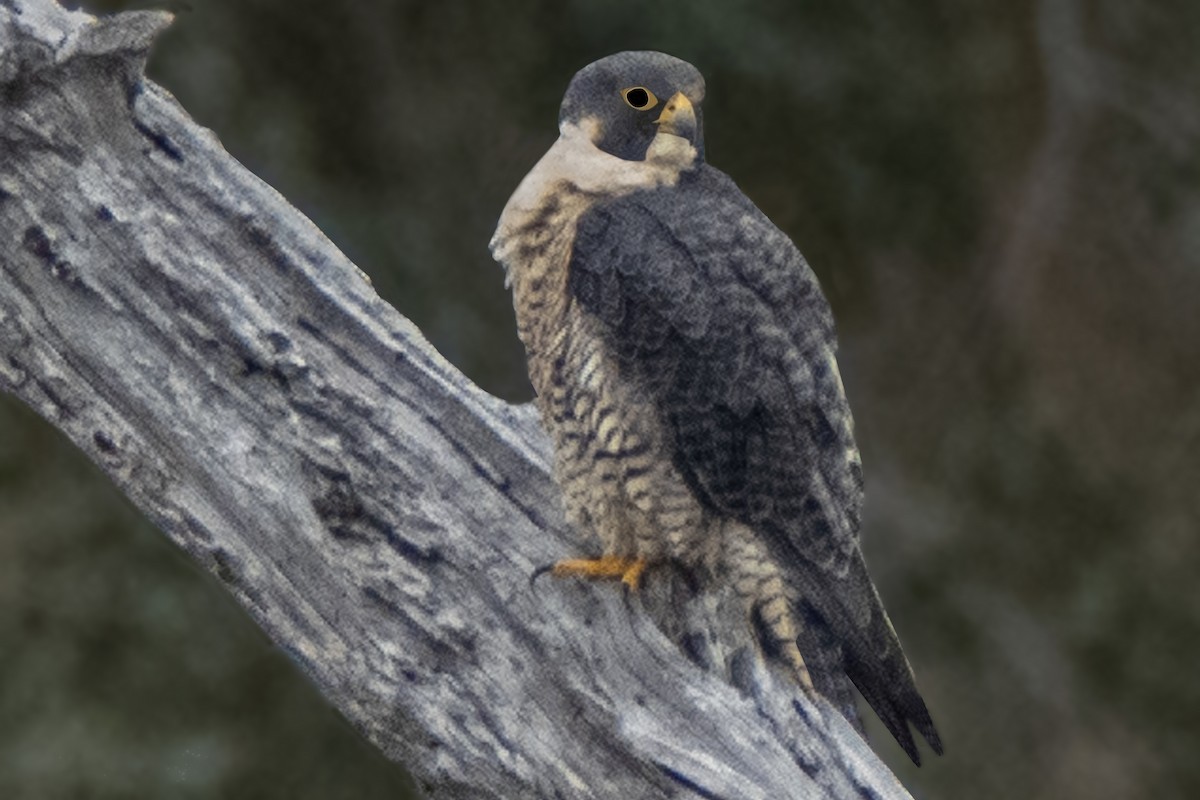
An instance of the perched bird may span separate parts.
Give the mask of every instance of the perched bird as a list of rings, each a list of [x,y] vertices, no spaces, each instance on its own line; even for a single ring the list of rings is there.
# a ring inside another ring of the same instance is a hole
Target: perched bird
[[[561,560],[553,574],[618,579],[635,590],[648,564],[673,560],[728,582],[743,601],[763,654],[785,664],[805,691],[837,694],[837,684],[806,665],[806,654],[830,653],[841,687],[847,675],[916,764],[920,762],[909,722],[940,755],[942,744],[864,563],[858,536],[863,489],[852,420],[835,358],[836,343],[831,311],[808,264],[790,240],[721,172],[705,163],[702,121],[703,78],[691,64],[658,52],[623,52],[597,61],[576,73],[561,104],[558,140],[519,185],[503,212],[490,248],[507,273],[539,411],[555,445],[555,470],[571,525],[599,537],[602,557]]]

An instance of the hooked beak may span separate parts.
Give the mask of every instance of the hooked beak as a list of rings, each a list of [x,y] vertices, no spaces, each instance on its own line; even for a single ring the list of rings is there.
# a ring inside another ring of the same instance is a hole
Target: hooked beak
[[[655,124],[660,125],[660,131],[682,137],[690,141],[695,140],[696,130],[696,118],[694,109],[691,103],[682,92],[676,92],[667,102],[661,115],[655,120]]]

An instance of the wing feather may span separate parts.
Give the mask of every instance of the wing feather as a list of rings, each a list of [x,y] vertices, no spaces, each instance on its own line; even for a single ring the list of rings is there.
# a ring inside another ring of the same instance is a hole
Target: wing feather
[[[740,521],[759,533],[803,597],[801,645],[812,655],[837,664],[838,672],[819,677],[823,692],[844,707],[850,694],[841,672],[851,679],[915,762],[920,759],[907,725],[911,721],[940,754],[941,744],[895,634],[865,568],[858,540],[863,491],[861,467],[850,413],[835,360],[836,342],[831,313],[814,274],[793,244],[721,172],[704,165],[675,187],[640,192],[597,204],[579,220],[569,270],[568,287],[574,299],[599,320],[624,376],[658,408],[674,438],[674,462],[701,502],[716,514]]]
[[[851,419],[834,360],[836,346],[831,314],[813,273],[792,242],[756,209],[724,174],[706,166],[681,186],[638,193],[597,205],[579,221],[570,268],[569,287],[576,300],[604,323],[623,372],[661,408],[675,437],[677,464],[708,508],[770,534],[783,551],[843,573],[856,546],[862,497],[861,473]]]

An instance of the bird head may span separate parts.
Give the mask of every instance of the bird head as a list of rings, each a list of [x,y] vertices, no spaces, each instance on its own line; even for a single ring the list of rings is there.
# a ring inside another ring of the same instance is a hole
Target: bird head
[[[593,143],[602,150],[625,160],[644,161],[656,137],[673,136],[683,139],[696,151],[698,161],[703,161],[703,136],[700,104],[704,95],[704,80],[697,69],[685,61],[663,53],[651,51],[629,51],[615,54],[599,60],[580,70],[573,78],[564,97],[559,116],[560,129],[572,125],[588,131]]]

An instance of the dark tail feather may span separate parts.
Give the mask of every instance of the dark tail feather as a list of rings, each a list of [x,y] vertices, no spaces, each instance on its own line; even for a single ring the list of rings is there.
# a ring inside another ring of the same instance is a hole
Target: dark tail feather
[[[943,754],[943,745],[926,705],[917,689],[913,673],[879,597],[867,574],[861,553],[855,553],[846,577],[841,579],[809,566],[805,584],[819,583],[804,598],[813,605],[811,612],[819,615],[834,637],[841,642],[846,674],[914,763],[920,765],[922,760],[909,728],[910,724],[921,734],[936,754]]]
[[[944,751],[940,737],[924,702],[917,690],[903,655],[896,652],[903,664],[890,666],[900,666],[908,675],[897,675],[898,681],[890,686],[878,679],[876,670],[864,669],[848,660],[846,665],[847,673],[865,699],[916,766],[921,766],[921,757],[910,731],[910,723],[926,740],[935,754],[942,755]]]

